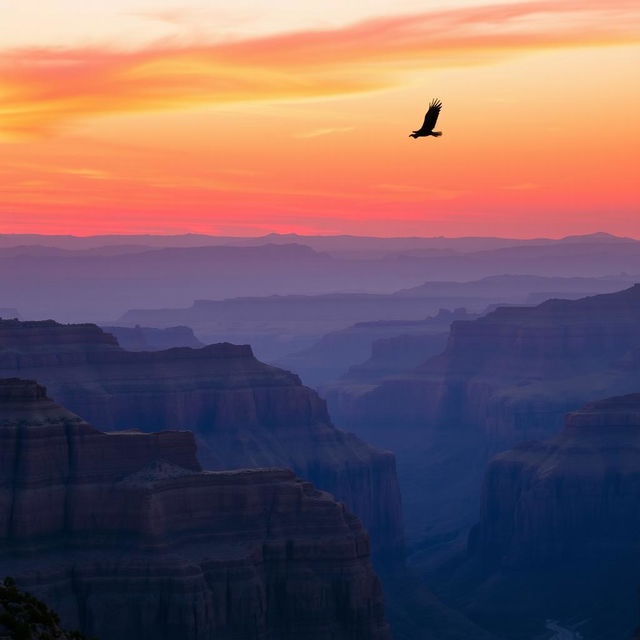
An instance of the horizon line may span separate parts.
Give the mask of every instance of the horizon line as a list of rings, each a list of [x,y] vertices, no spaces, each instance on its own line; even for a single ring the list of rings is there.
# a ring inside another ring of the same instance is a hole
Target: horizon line
[[[354,238],[388,240],[405,240],[422,239],[426,240],[443,239],[453,240],[468,239],[540,240],[559,240],[595,236],[607,236],[613,238],[640,241],[637,237],[626,235],[619,235],[606,231],[598,230],[598,231],[552,236],[541,236],[479,235],[432,235],[381,236],[373,235],[359,235],[347,233],[313,233],[305,234],[293,232],[270,232],[260,235],[233,235],[217,234],[189,231],[178,233],[144,232],[140,233],[106,233],[82,235],[66,233],[8,232],[10,233],[0,232],[0,237],[29,236],[48,238],[67,238],[84,239],[110,237],[121,237],[125,238],[139,237],[170,238],[181,238],[191,236],[200,236],[209,238],[230,239],[264,239],[272,236],[281,237],[290,236],[300,238]]]

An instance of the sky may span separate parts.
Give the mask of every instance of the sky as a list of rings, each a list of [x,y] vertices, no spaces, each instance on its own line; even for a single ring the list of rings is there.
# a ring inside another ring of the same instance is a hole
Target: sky
[[[187,0],[0,0],[0,233],[89,234],[106,233],[203,233],[250,236],[267,233],[348,234],[387,236],[484,235],[556,237],[599,230],[640,238],[637,170],[640,148],[640,6],[636,0],[561,0],[557,1],[409,0],[356,2],[352,0]],[[441,98],[443,107],[436,129],[444,136],[414,140],[407,135],[420,126],[430,99]]]

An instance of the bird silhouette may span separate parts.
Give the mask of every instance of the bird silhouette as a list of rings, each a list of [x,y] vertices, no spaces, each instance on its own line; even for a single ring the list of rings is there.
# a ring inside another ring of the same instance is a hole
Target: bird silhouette
[[[438,137],[442,135],[442,132],[438,131],[433,131],[441,109],[443,105],[439,99],[435,99],[430,102],[428,110],[425,115],[424,121],[421,128],[412,132],[409,136],[413,138],[431,136]]]

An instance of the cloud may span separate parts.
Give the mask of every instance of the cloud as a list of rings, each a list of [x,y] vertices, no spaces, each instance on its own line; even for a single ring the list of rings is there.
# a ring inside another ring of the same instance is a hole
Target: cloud
[[[194,20],[194,16],[195,12],[191,9],[185,8],[172,8],[174,9],[169,9],[150,11],[146,11],[128,12],[127,15],[150,20],[157,21],[174,25],[178,25],[191,24]]]
[[[465,191],[460,189],[428,187],[413,185],[385,183],[377,185],[375,188],[390,193],[394,201],[420,201],[425,199],[440,200],[452,200],[464,195]]]
[[[340,28],[280,34],[237,41],[187,45],[165,40],[142,50],[38,48],[5,51],[0,66],[0,136],[42,136],[69,122],[82,118],[112,114],[182,109],[240,101],[269,101],[336,96],[383,89],[401,84],[407,72],[443,66],[479,64],[523,51],[567,46],[620,44],[638,41],[639,13],[633,0],[565,2],[524,2],[372,19]],[[164,17],[180,20],[180,15]]]
[[[60,169],[59,172],[71,175],[75,175],[80,177],[89,179],[102,180],[108,179],[112,176],[110,173],[103,170],[94,169],[90,168],[69,168],[65,169]]]
[[[354,127],[334,127],[330,128],[323,128],[315,129],[310,131],[294,134],[293,137],[301,139],[312,138],[323,136],[331,134],[336,133],[346,132],[354,130]]]

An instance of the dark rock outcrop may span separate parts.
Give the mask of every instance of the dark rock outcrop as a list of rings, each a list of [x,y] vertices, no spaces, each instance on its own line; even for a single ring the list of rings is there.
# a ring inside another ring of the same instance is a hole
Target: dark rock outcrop
[[[325,404],[315,393],[301,384],[297,376],[256,361],[249,346],[218,344],[199,349],[180,348],[154,352],[128,352],[119,348],[114,338],[94,325],[61,325],[52,321],[23,323],[16,321],[0,321],[0,376],[18,375],[37,379],[48,385],[51,393],[72,410],[85,417],[98,428],[108,431],[133,427],[145,430],[188,428],[196,432],[200,462],[210,470],[284,465],[345,502],[362,520],[371,533],[375,550],[387,556],[400,554],[403,543],[400,500],[393,455],[373,448],[356,437],[335,428],[330,421]]]
[[[194,438],[190,432],[142,433],[138,432],[102,433],[48,398],[40,384],[15,378],[0,381],[0,562],[3,572],[15,577],[19,586],[31,592],[58,611],[65,625],[78,626],[85,632],[105,640],[245,639],[386,640],[390,637],[384,620],[381,590],[370,563],[368,537],[359,520],[328,495],[284,469],[241,470],[226,472],[202,472],[196,460]]]
[[[0,640],[92,640],[77,630],[66,630],[61,627],[59,616],[44,603],[31,594],[20,591],[17,587],[13,578],[7,576],[0,584]]]
[[[586,621],[579,629],[585,638],[626,640],[637,621],[637,573],[640,560],[640,394],[632,394],[591,403],[567,416],[564,428],[559,435],[549,440],[525,444],[496,456],[489,466],[485,479],[480,520],[470,536],[469,561],[460,576],[468,594],[468,610],[480,620],[495,627],[515,625],[515,629],[542,624],[546,619]]]

